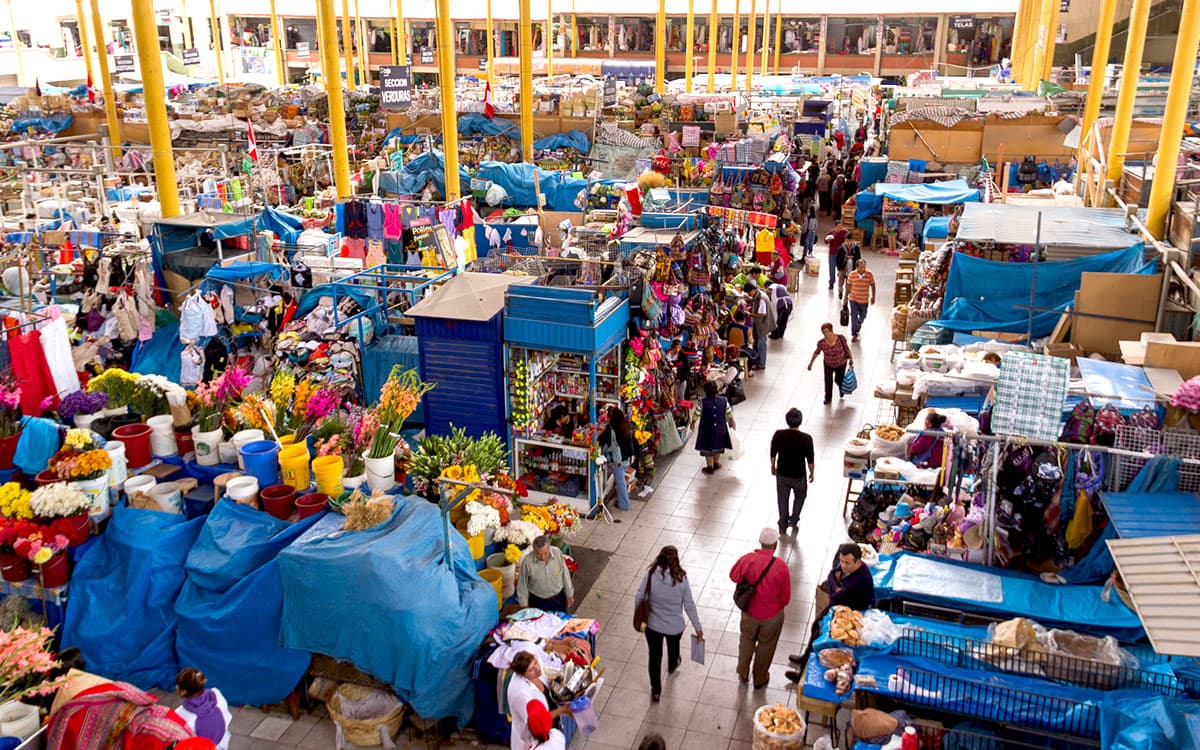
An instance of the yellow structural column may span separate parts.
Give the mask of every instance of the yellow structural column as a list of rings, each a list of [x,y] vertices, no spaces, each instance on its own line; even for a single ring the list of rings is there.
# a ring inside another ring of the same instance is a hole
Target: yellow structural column
[[[88,83],[94,85],[95,83],[90,44],[89,34],[87,26],[87,20],[83,4],[83,0],[75,0],[79,40],[80,47],[85,64],[85,67]]]
[[[688,0],[688,9],[686,21],[686,33],[684,49],[685,55],[685,93],[692,93],[693,89],[694,59],[695,46],[694,35],[694,6],[695,0]]]
[[[436,12],[437,53],[442,131],[442,146],[445,172],[445,200],[454,200],[462,196],[460,181],[455,90],[456,61],[454,31],[454,22],[450,12],[450,0],[436,0]]]
[[[210,0],[210,25],[213,47],[216,59],[218,78],[219,83],[223,85],[225,81],[223,66],[222,36],[220,28],[221,24],[216,8],[216,0]],[[104,56],[104,50],[99,50],[100,54]],[[93,6],[96,4],[93,0]]]
[[[163,218],[171,218],[181,214],[167,111],[167,107],[156,18],[152,0],[131,0],[131,17],[143,88],[143,94],[150,137],[157,195]]]
[[[286,62],[283,51],[284,42],[280,20],[277,14],[276,0],[270,0],[269,7],[273,53],[276,61],[277,81],[281,87],[287,84]]]
[[[396,45],[398,49],[398,64],[407,66],[409,57],[408,42],[403,14],[402,0],[395,0],[396,4],[395,16],[396,20]]]
[[[1150,192],[1147,227],[1156,238],[1165,239],[1167,219],[1171,209],[1181,141],[1189,109],[1189,100],[1194,78],[1194,71],[1200,40],[1200,21],[1180,24],[1173,58],[1172,73],[1157,152],[1157,168]],[[1184,0],[1181,18],[1200,19],[1200,0]]]
[[[351,18],[349,4],[349,0],[342,0],[342,24],[341,33],[346,72],[346,80],[347,88],[351,90],[355,89],[355,79],[354,72],[355,68],[353,44],[351,33]]]
[[[735,13],[733,19],[730,66],[731,86],[731,90],[737,91],[738,87],[737,80],[738,62],[740,47],[740,4],[741,0],[735,0]]]
[[[487,65],[487,79],[493,90],[495,89],[494,48],[494,28],[492,12],[492,0],[487,0],[486,9],[486,43]]]
[[[397,14],[395,8],[395,0],[389,0],[389,25],[390,35],[391,61],[392,65],[399,65],[399,49],[397,31]],[[489,18],[490,16],[490,0],[489,1]]]
[[[782,6],[782,0],[778,0],[775,29],[774,46],[773,71],[773,75],[779,75],[781,47],[781,41],[782,37],[781,32],[783,23]]]
[[[748,94],[752,92],[755,57],[756,15],[756,0],[751,0],[750,10],[748,18],[747,35],[746,62],[745,90]]]
[[[1032,51],[1031,64],[1025,75],[1024,86],[1029,89],[1035,90],[1042,74],[1044,63],[1051,13],[1051,5],[1060,0],[1039,0],[1036,16],[1037,22],[1034,32],[1034,40]]]
[[[1025,35],[1025,51],[1023,62],[1021,83],[1026,88],[1030,88],[1030,81],[1034,77],[1033,73],[1041,27],[1040,25],[1042,4],[1044,0],[1030,0],[1028,15],[1029,21]]]
[[[354,33],[357,40],[356,58],[356,62],[363,84],[369,84],[369,60],[367,56],[367,47],[365,29],[365,24],[360,13],[360,9],[359,0],[354,0],[354,14],[355,18]]]
[[[712,0],[709,19],[708,40],[708,64],[707,93],[715,93],[715,82],[717,51],[719,18],[718,13],[717,0]]]
[[[519,10],[518,42],[519,62],[519,93],[522,157],[525,162],[533,163],[533,86],[532,63],[533,46],[532,33],[531,0],[518,0]]]
[[[192,35],[187,8],[186,0],[180,0],[180,16],[183,27],[183,33],[184,47],[189,49],[195,47]]]
[[[1051,80],[1057,41],[1061,7],[1059,0],[1050,0],[1051,17],[1046,33],[1046,46],[1043,58],[1043,65],[1040,75],[1042,80]]]
[[[571,47],[571,57],[573,58],[577,57],[578,47],[578,39],[577,18],[576,14],[572,13],[570,26],[571,40],[570,49]]]
[[[326,82],[331,141],[333,156],[335,189],[339,198],[349,197],[352,191],[350,178],[343,89],[340,73],[336,22],[337,16],[333,0],[316,0],[319,21],[318,36],[319,51],[327,73]]]
[[[1015,79],[1019,79],[1020,73],[1020,57],[1023,51],[1022,35],[1027,28],[1026,15],[1029,0],[1019,0],[1017,10],[1014,16],[1010,53],[1010,61],[1012,73]]]
[[[1113,125],[1107,152],[1107,178],[1115,183],[1119,183],[1123,170],[1131,127],[1151,4],[1151,0],[1132,0],[1124,60]]]
[[[1103,97],[1105,72],[1111,47],[1112,32],[1115,21],[1117,0],[1103,0],[1097,28],[1091,66],[1091,71],[1082,125],[1081,143],[1091,131],[1098,117]],[[1079,163],[1082,164],[1082,151]]]
[[[546,56],[546,76],[554,76],[553,58],[554,52],[554,27],[552,5],[553,0],[547,0],[547,16],[544,28],[544,40]]]
[[[666,0],[659,0],[655,28],[655,40],[654,44],[655,52],[655,90],[660,95],[665,92],[666,64],[665,58],[666,48]]]
[[[770,44],[771,39],[770,32],[771,19],[770,8],[770,0],[764,0],[762,48],[761,58],[760,75],[764,77],[767,75]]]
[[[93,35],[96,41],[100,79],[99,84],[102,88],[110,144],[113,148],[113,159],[120,158],[122,141],[108,61],[106,38],[103,20],[100,14],[98,0],[90,0]]]

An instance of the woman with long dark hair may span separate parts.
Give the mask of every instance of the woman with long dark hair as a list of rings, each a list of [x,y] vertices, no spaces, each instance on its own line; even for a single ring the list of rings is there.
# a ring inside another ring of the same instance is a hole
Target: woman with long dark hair
[[[686,611],[698,638],[703,640],[703,632],[686,573],[681,566],[676,547],[669,545],[662,548],[648,570],[635,594],[635,610],[647,596],[650,602],[645,634],[649,650],[648,666],[653,702],[659,702],[662,690],[661,667],[664,639],[666,642],[668,657],[668,674],[673,673],[681,665],[680,642],[685,625],[682,612]]]
[[[618,510],[626,510],[630,508],[629,494],[626,479],[626,470],[636,455],[632,426],[622,410],[616,406],[610,406],[607,411],[608,425],[598,438],[598,443],[612,471],[614,481]]]

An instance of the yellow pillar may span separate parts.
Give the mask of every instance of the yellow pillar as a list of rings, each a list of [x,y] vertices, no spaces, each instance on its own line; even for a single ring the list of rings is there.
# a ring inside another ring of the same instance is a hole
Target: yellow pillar
[[[1035,91],[1040,80],[1044,65],[1047,40],[1051,15],[1051,5],[1059,0],[1038,0],[1038,6],[1036,12],[1037,23],[1035,29],[1032,30],[1034,35],[1032,49],[1031,63],[1025,75],[1024,87]]]
[[[766,77],[768,70],[768,57],[771,39],[770,32],[771,17],[769,5],[771,0],[764,0],[763,18],[764,20],[763,26],[762,49],[761,57],[760,76]]]
[[[283,51],[284,41],[282,37],[280,20],[277,14],[276,0],[270,0],[269,7],[273,53],[276,61],[277,75],[277,81],[280,86],[285,86],[287,81],[286,72],[286,64]]]
[[[688,11],[686,21],[686,34],[684,51],[685,55],[685,89],[686,93],[692,93],[693,87],[694,61],[695,43],[694,38],[695,34],[694,25],[694,6],[695,0],[688,0]]]
[[[396,22],[396,36],[399,60],[398,64],[403,65],[407,65],[409,56],[408,43],[402,5],[403,0],[395,0],[396,4],[396,10],[395,14]]]
[[[1091,66],[1091,73],[1082,124],[1082,133],[1085,138],[1091,131],[1098,117],[1103,97],[1105,72],[1111,47],[1111,41],[1117,6],[1116,0],[1102,0],[1101,12],[1099,17]]]
[[[571,57],[573,58],[577,57],[578,47],[578,38],[577,19],[576,15],[572,12],[571,17],[570,31],[571,35]]]
[[[531,6],[531,0],[518,0],[519,8],[518,46],[520,68],[519,73],[520,80],[519,93],[522,157],[525,162],[533,163],[533,108],[532,99],[533,91],[532,56],[533,52]]]
[[[92,85],[96,84],[93,67],[90,43],[90,35],[87,26],[87,19],[83,4],[83,0],[75,0],[78,29],[79,31],[79,41],[85,63],[86,74],[89,83]]]
[[[1024,53],[1022,63],[1022,77],[1020,81],[1025,88],[1029,88],[1036,56],[1036,52],[1040,30],[1042,0],[1029,0],[1028,20],[1027,29],[1024,35]]]
[[[487,79],[494,92],[495,88],[494,67],[494,27],[492,13],[492,0],[487,0],[486,10],[487,14],[486,21],[486,41],[487,67]]]
[[[216,58],[218,77],[219,83],[223,85],[225,82],[223,67],[223,59],[221,24],[216,9],[216,0],[210,0],[210,26],[212,37],[213,46]],[[100,49],[99,53],[104,56],[106,50]],[[95,0],[93,0],[93,10],[95,6]],[[102,67],[107,67],[105,63]]]
[[[399,49],[397,33],[397,16],[395,8],[395,0],[389,0],[389,21],[391,56],[391,61],[392,65],[399,65]],[[489,1],[489,12],[490,10],[490,0]]]
[[[750,12],[748,18],[747,37],[746,70],[745,87],[748,94],[752,93],[752,81],[754,72],[754,68],[756,24],[756,0],[751,0]]]
[[[731,55],[730,64],[731,90],[735,91],[738,89],[737,80],[738,61],[740,46],[740,4],[741,0],[735,0],[735,13],[733,19]]]
[[[782,21],[783,17],[782,12],[782,0],[778,0],[775,29],[774,46],[773,75],[779,75],[781,47],[781,37]]]
[[[168,119],[161,56],[153,0],[131,0],[131,15],[134,35],[143,86],[143,93],[152,149],[156,189],[163,218],[171,218],[180,215],[180,209],[175,168]]]
[[[357,55],[356,60],[360,73],[360,77],[364,84],[369,84],[369,61],[367,49],[366,29],[364,21],[361,16],[360,11],[359,0],[354,0],[354,6],[355,24],[354,29],[357,41]]]
[[[1040,73],[1042,80],[1050,81],[1052,72],[1057,41],[1059,23],[1060,19],[1061,5],[1058,0],[1050,0],[1050,6],[1051,16],[1046,35],[1047,42],[1043,58],[1043,67]]]
[[[547,0],[547,15],[544,30],[544,38],[546,57],[546,74],[548,77],[554,75],[553,61],[554,49],[554,27],[552,5],[553,0]]]
[[[99,84],[102,85],[109,139],[113,149],[113,159],[120,158],[122,141],[111,77],[109,69],[106,40],[103,21],[99,9],[98,0],[91,0],[91,18],[93,33],[96,42],[98,57],[98,64],[100,79]]]
[[[355,67],[353,45],[351,34],[351,17],[349,9],[349,0],[342,0],[342,41],[346,72],[346,86],[352,91],[355,87],[355,78],[354,73]]]
[[[1032,0],[1020,0],[1014,22],[1011,50],[1011,62],[1013,78],[1017,81],[1021,81],[1024,68],[1024,58],[1027,48],[1025,39],[1030,23],[1028,18]]]
[[[1180,24],[1174,54],[1171,78],[1157,153],[1157,167],[1150,193],[1147,227],[1156,238],[1164,239],[1174,191],[1176,170],[1182,136],[1187,117],[1197,55],[1200,44],[1200,22]],[[1181,18],[1200,19],[1200,0],[1184,0]]]
[[[708,68],[707,93],[715,93],[716,54],[717,52],[719,19],[717,4],[717,0],[712,0],[709,20],[708,47]]]
[[[450,9],[450,0],[436,0],[436,13],[437,53],[442,133],[442,146],[445,170],[445,197],[447,201],[456,199],[462,196],[460,181],[455,90],[456,52],[454,34],[454,23]]]
[[[661,96],[665,91],[666,64],[665,60],[666,34],[666,15],[665,0],[659,0],[655,29],[655,59],[656,79],[655,90]]]
[[[1133,112],[1151,4],[1151,0],[1133,0],[1128,28],[1127,40],[1120,85],[1108,150],[1108,179],[1118,184],[1122,174],[1132,123]],[[1163,135],[1167,135],[1164,126]]]
[[[820,42],[817,54],[817,75],[824,75],[827,47],[828,20],[828,16],[822,15],[820,23]]]
[[[194,48],[194,41],[189,17],[187,9],[186,0],[180,0],[180,15],[183,26],[183,36],[185,48]]]
[[[316,0],[319,11],[319,49],[327,74],[327,94],[331,141],[333,149],[334,180],[338,198],[351,196],[351,187],[348,156],[343,89],[340,72],[337,42],[336,13],[333,0]]]

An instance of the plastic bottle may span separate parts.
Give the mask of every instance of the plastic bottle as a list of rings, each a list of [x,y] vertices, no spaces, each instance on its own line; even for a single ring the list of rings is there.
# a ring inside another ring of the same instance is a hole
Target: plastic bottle
[[[912,726],[907,726],[904,731],[901,744],[901,750],[919,750],[920,744],[916,728]]]

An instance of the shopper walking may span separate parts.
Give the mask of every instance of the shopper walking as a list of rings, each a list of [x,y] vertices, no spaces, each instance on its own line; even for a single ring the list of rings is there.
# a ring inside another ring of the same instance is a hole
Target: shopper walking
[[[549,712],[551,720],[561,715],[572,713],[569,704],[550,711],[545,696],[546,686],[541,666],[537,658],[531,652],[521,651],[514,656],[510,665],[510,670],[513,674],[506,692],[511,720],[510,750],[526,750],[535,740],[530,728],[530,703],[540,704],[541,709]],[[538,709],[533,708],[533,714],[541,713]],[[539,723],[535,717],[534,724]]]
[[[744,583],[755,586],[749,604],[741,614],[737,676],[742,683],[748,682],[752,673],[754,689],[764,689],[769,681],[769,671],[783,626],[785,609],[790,600],[790,575],[786,563],[774,555],[780,535],[776,529],[767,526],[759,533],[760,548],[741,557],[732,568],[729,578],[736,584]]]
[[[725,451],[733,448],[728,428],[736,426],[727,401],[723,396],[718,395],[718,385],[708,380],[704,385],[705,397],[702,401],[695,445],[696,450],[705,457],[706,465],[701,471],[709,475],[721,467],[719,459]]]
[[[551,612],[570,611],[574,605],[574,590],[571,575],[560,550],[549,543],[549,538],[543,535],[534,539],[531,550],[522,557],[518,567],[517,599],[521,607],[533,607]]]
[[[794,303],[784,284],[774,283],[769,286],[768,295],[773,302],[776,312],[776,326],[768,337],[772,339],[780,339],[785,335],[788,322],[794,307]]]
[[[818,230],[818,220],[817,211],[815,207],[810,206],[804,220],[803,229],[803,244],[804,250],[802,259],[806,259],[813,251]]]
[[[835,334],[832,323],[826,322],[821,327],[822,335],[807,367],[810,372],[817,357],[822,355],[824,370],[824,404],[829,405],[832,399],[832,387],[836,378],[840,397],[844,396],[841,386],[848,365],[853,367],[853,356],[844,336],[840,334]]]
[[[807,494],[808,483],[813,482],[815,461],[814,449],[812,436],[799,430],[803,417],[800,409],[792,408],[785,414],[787,429],[779,430],[774,433],[770,447],[771,474],[776,477],[779,533],[784,534],[790,525],[794,534],[798,531],[798,524]]]
[[[666,645],[668,674],[673,674],[681,664],[680,643],[685,625],[682,613],[686,612],[699,639],[703,640],[703,631],[685,570],[681,566],[676,546],[668,545],[662,548],[644,576],[635,595],[635,611],[647,598],[649,602],[647,624],[645,632],[649,653],[648,667],[652,702],[659,702],[662,691],[661,671],[664,640]]]
[[[188,728],[198,737],[202,737],[212,741],[219,750],[228,750],[230,741],[230,729],[232,718],[226,699],[216,688],[206,687],[207,679],[203,673],[193,668],[185,668],[178,673],[176,679],[176,692],[184,700],[176,712],[186,723]]]
[[[636,447],[634,442],[632,425],[619,407],[611,406],[607,409],[608,424],[598,439],[598,444],[604,455],[613,477],[618,510],[629,510],[630,504],[626,475],[626,470],[636,456]]]
[[[828,169],[822,171],[818,177],[816,183],[816,187],[820,209],[825,211],[826,216],[831,216],[832,212],[831,189],[833,180],[832,171]]]
[[[829,288],[832,292],[839,277],[839,253],[849,233],[839,219],[834,228],[825,238],[828,248],[829,278]]]
[[[876,288],[874,276],[867,268],[865,260],[859,259],[856,264],[855,270],[847,276],[846,284],[848,289],[847,294],[851,315],[851,332],[853,341],[857,341],[869,306],[875,302],[876,294]]]
[[[848,238],[839,248],[836,258],[838,273],[839,298],[844,297],[846,290],[846,280],[851,272],[855,270],[859,261],[863,259],[860,246],[852,238]]]
[[[743,288],[748,298],[753,326],[754,338],[753,345],[757,361],[750,368],[762,370],[766,368],[767,356],[767,339],[777,324],[777,314],[774,302],[756,281],[747,281]]]

